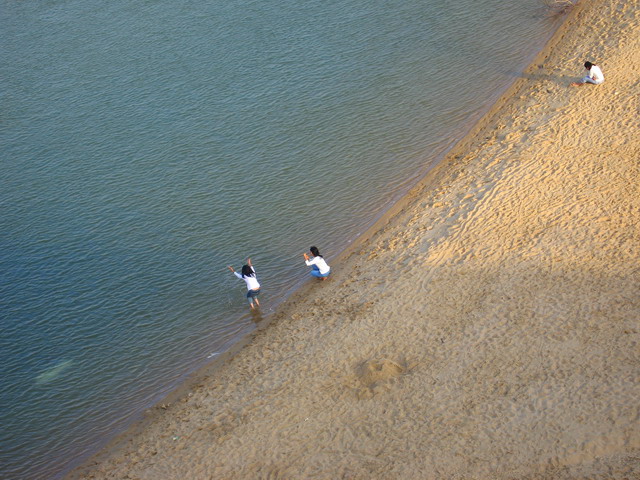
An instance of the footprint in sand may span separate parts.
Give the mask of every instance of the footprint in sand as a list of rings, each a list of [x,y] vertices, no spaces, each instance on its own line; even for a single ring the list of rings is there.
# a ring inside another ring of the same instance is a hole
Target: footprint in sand
[[[403,374],[406,372],[406,368],[402,365],[390,359],[379,359],[364,362],[356,370],[356,375],[359,381],[364,387],[360,392],[360,398],[369,398],[375,393],[378,387]]]

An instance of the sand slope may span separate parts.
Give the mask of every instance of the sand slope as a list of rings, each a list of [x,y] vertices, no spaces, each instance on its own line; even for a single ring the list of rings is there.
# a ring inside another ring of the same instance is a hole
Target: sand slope
[[[129,435],[73,475],[82,478],[191,479],[383,479],[640,478],[640,45],[640,11],[638,1],[584,1],[511,91],[433,174],[409,195],[400,211],[338,265],[330,281],[313,284],[293,297],[271,323],[225,365],[198,380],[181,399],[156,412],[135,435]],[[597,60],[608,80],[599,87],[567,88],[582,72],[581,66],[585,59]]]

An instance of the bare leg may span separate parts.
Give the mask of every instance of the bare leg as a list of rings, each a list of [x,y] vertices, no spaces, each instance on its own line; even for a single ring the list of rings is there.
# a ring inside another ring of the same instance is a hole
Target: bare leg
[[[257,306],[259,307],[260,305],[260,303],[257,297],[254,299],[254,300]]]

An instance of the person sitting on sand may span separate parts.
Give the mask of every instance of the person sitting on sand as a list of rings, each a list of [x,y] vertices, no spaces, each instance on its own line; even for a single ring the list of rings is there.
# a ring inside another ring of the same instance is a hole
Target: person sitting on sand
[[[581,86],[587,83],[596,84],[596,85],[604,83],[604,76],[600,67],[588,61],[587,60],[584,64],[585,69],[588,69],[588,74],[579,82],[575,82],[571,83],[571,86]]]
[[[249,302],[251,309],[254,309],[254,300],[257,307],[261,306],[257,297],[260,292],[260,285],[257,280],[255,270],[252,265],[250,257],[247,260],[247,265],[243,265],[242,270],[242,274],[237,273],[231,266],[227,266],[235,276],[245,281],[248,291],[246,296]]]
[[[307,253],[303,254],[305,260],[306,266],[312,266],[311,275],[322,280],[324,280],[329,276],[330,272],[330,268],[320,253],[317,247],[313,246],[309,248],[312,255],[311,259]]]

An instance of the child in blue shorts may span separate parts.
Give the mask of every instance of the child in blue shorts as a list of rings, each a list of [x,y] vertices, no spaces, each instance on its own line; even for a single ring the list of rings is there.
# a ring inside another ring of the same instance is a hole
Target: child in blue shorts
[[[257,298],[260,292],[260,285],[257,279],[255,270],[252,265],[250,257],[247,260],[247,264],[242,267],[241,274],[237,273],[231,266],[227,266],[235,276],[245,281],[248,291],[246,296],[250,305],[250,309],[254,309],[254,302],[259,308],[260,304],[258,298]]]
[[[312,256],[311,258],[307,253],[303,254],[305,260],[306,266],[312,266],[311,275],[324,281],[330,274],[330,268],[320,253],[317,247],[313,246],[309,248]]]

